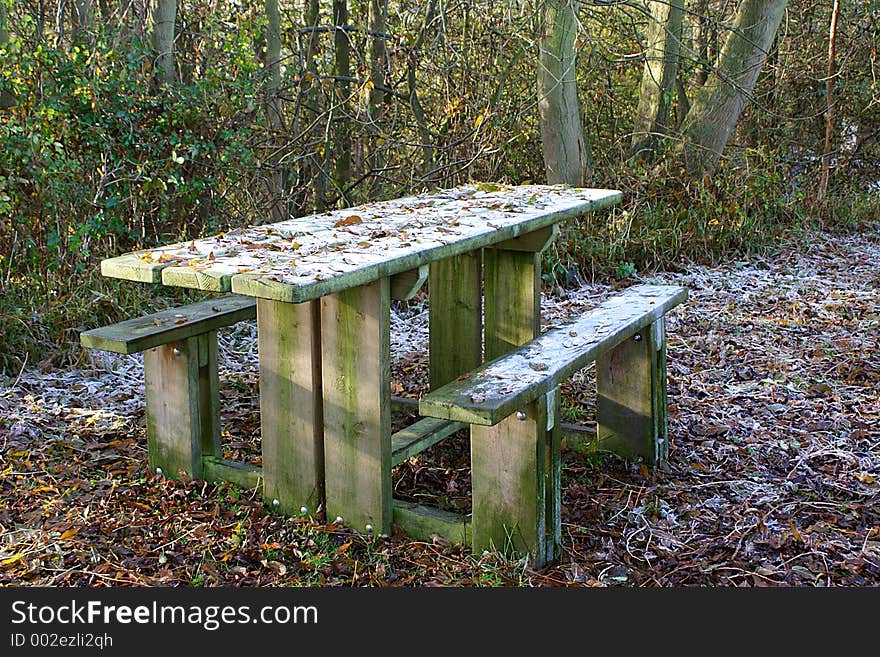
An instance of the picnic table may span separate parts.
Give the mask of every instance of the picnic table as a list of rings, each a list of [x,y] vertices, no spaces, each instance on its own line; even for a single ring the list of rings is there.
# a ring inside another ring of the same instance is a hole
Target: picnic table
[[[255,297],[258,335],[263,498],[287,514],[326,512],[328,518],[363,532],[390,533],[392,521],[409,520],[415,525],[440,517],[435,513],[396,503],[392,498],[392,466],[464,424],[427,417],[393,435],[391,430],[390,355],[390,311],[392,298],[410,298],[427,280],[429,297],[429,357],[431,389],[445,385],[479,365],[537,337],[540,332],[540,256],[556,235],[560,222],[614,205],[621,197],[620,191],[560,186],[475,184],[244,228],[210,237],[117,256],[101,262],[102,275],[128,280]],[[483,445],[473,459],[496,459],[492,445]],[[214,458],[214,465],[233,473],[238,466]],[[175,404],[173,387],[164,392],[164,404]],[[510,448],[499,444],[497,455]]]

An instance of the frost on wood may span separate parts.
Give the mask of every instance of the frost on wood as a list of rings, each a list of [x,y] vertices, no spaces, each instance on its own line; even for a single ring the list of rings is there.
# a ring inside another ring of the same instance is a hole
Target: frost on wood
[[[478,184],[308,216],[229,232],[217,236],[119,256],[102,262],[102,273],[107,276],[215,291],[231,291],[284,301],[299,302],[411,269],[439,258],[452,256],[514,237],[618,202],[621,194],[614,190],[582,189],[558,186]]]
[[[558,385],[573,373],[635,332],[646,326],[686,299],[687,291],[684,287],[661,285],[637,285],[611,297],[573,323],[551,331],[429,394],[420,400],[420,413],[427,416],[492,425],[504,418],[515,407],[529,402]]]

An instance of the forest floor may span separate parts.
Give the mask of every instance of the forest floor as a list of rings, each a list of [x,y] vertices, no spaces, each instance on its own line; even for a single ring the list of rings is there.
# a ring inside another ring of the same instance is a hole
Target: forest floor
[[[197,481],[177,483],[152,474],[146,467],[142,366],[139,356],[84,355],[79,370],[27,369],[0,391],[0,585],[115,586],[133,585],[236,586],[880,586],[880,235],[876,231],[844,235],[821,234],[784,243],[774,255],[712,267],[689,265],[641,279],[688,286],[691,298],[668,317],[669,464],[656,470],[609,455],[567,448],[563,452],[563,555],[558,564],[540,571],[497,554],[477,554],[443,541],[416,542],[397,532],[388,538],[366,538],[343,527],[274,514],[255,491]],[[259,413],[254,324],[246,321],[221,335],[222,414],[226,457],[259,461]],[[468,436],[459,434],[395,469],[395,496],[469,511]],[[426,313],[424,299],[394,308],[392,394],[415,397],[425,390]],[[545,321],[558,322],[598,303],[613,288],[596,285],[545,296]],[[596,406],[591,368],[564,387],[566,417],[589,425]]]

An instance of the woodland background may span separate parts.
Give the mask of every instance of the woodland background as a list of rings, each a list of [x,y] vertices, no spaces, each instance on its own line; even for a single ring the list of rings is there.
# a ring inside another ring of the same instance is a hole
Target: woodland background
[[[435,0],[240,0],[0,0],[0,268],[2,331],[0,369],[13,377],[26,362],[60,365],[82,357],[77,331],[128,315],[141,306],[168,303],[153,290],[101,279],[96,263],[107,255],[251,224],[476,180],[518,183],[564,182],[624,190],[624,204],[610,213],[572,223],[545,261],[545,278],[549,286],[618,279],[684,261],[716,262],[766,247],[792,231],[875,222],[880,204],[880,95],[877,49],[880,38],[880,4],[875,0],[689,0],[685,3],[545,0],[518,2]],[[687,154],[701,135],[685,118],[713,84],[744,109],[739,114],[714,96],[702,127],[719,133],[723,154],[717,164]],[[746,48],[738,63],[723,60],[725,44],[735,36]],[[777,17],[776,36],[759,33]],[[741,74],[759,73],[752,89]]]

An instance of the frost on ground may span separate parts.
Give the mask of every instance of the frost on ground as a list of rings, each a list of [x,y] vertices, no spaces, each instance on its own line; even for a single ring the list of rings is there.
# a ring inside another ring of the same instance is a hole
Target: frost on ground
[[[564,555],[558,566],[525,577],[533,585],[879,585],[880,575],[880,235],[871,233],[843,236],[826,234],[785,244],[774,256],[733,262],[718,267],[684,266],[681,273],[664,272],[614,285],[592,285],[543,297],[544,327],[570,320],[620,287],[639,281],[686,285],[691,298],[667,317],[670,464],[656,471],[606,455],[565,452],[563,478]],[[142,358],[92,353],[76,371],[26,369],[0,393],[0,582],[77,585],[188,582],[200,576],[209,584],[354,583],[466,583],[479,568],[453,546],[433,546],[416,558],[411,544],[393,542],[388,548],[387,567],[358,575],[357,570],[313,571],[303,559],[302,534],[267,514],[257,495],[249,497],[246,543],[229,544],[229,525],[211,501],[213,489],[194,483],[199,494],[178,494],[184,485],[153,478],[145,468]],[[233,450],[258,436],[258,379],[255,323],[245,321],[220,334],[224,427]],[[418,395],[426,375],[427,303],[424,296],[394,306],[392,317],[393,394]],[[565,387],[569,413],[589,422],[594,403],[589,370]],[[450,498],[467,494],[467,461],[434,469],[450,478],[443,493]],[[277,542],[288,547],[272,566],[245,545]]]

